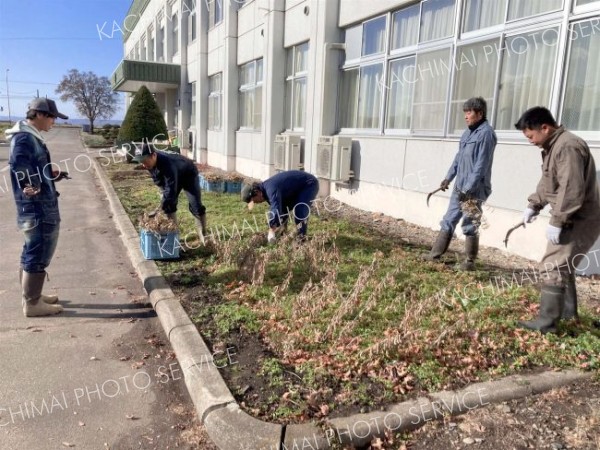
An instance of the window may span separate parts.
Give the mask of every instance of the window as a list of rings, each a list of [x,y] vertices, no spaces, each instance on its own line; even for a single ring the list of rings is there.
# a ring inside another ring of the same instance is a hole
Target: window
[[[452,36],[454,28],[455,0],[429,0],[421,3],[422,10],[421,15],[421,28],[420,43]]]
[[[191,99],[190,116],[190,126],[195,126],[196,116],[196,82],[192,82],[191,84],[190,82]]]
[[[414,74],[415,88],[412,112],[412,130],[418,133],[429,132],[438,133],[443,132],[448,85],[450,70],[450,48],[418,54]]]
[[[191,11],[188,17],[189,42],[192,42],[196,40],[197,34],[196,12],[195,10]]]
[[[260,130],[262,123],[262,95],[263,73],[263,59],[258,59],[240,67],[239,110],[240,116],[239,120],[241,129],[245,129]]]
[[[362,50],[361,55],[364,56],[385,52],[386,21],[386,17],[383,16],[367,22],[363,25],[362,46]]]
[[[172,54],[174,55],[178,53],[179,49],[179,30],[178,15],[174,14],[171,19],[172,21],[172,47],[173,51]]]
[[[600,18],[571,24],[570,31],[570,42],[571,46],[565,90],[565,96],[563,104],[562,122],[568,129],[583,131],[598,131],[600,122],[600,68],[600,33],[594,31],[600,30]]]
[[[553,82],[554,70],[547,70],[555,67],[557,52],[558,28],[548,28],[534,33],[526,33],[507,38],[502,56],[502,69],[500,78],[497,113],[495,124],[497,129],[506,130],[513,129],[513,125],[516,120],[524,111],[533,106],[549,104],[551,89]]]
[[[599,0],[576,0],[576,6],[580,6],[590,4],[595,2]]]
[[[402,129],[406,130],[410,129],[411,111],[414,80],[415,64],[415,57],[408,57],[390,62],[387,90],[388,88],[388,107],[386,117],[386,129]]]
[[[146,37],[142,37],[141,42],[141,50],[140,59],[144,62],[147,58]]]
[[[356,118],[358,107],[358,91],[359,69],[350,69],[342,72],[341,77],[339,98],[344,100],[344,104],[339,109],[339,120],[341,128],[356,128]]]
[[[139,60],[140,58],[140,44],[139,42],[135,45],[134,50],[134,58],[135,60]]]
[[[455,134],[461,133],[465,126],[462,106],[466,100],[474,96],[481,96],[487,101],[488,120],[494,108],[495,79],[498,65],[498,59],[495,49],[499,47],[499,38],[470,45],[465,45],[458,48],[455,61],[455,76],[453,93],[451,103],[449,132]]]
[[[307,71],[307,60],[309,44],[305,43],[289,48],[287,52],[286,87],[286,103],[285,107],[286,123],[287,130],[303,130],[305,127],[306,103]]]
[[[219,73],[209,77],[209,87],[208,110],[208,128],[211,130],[221,130],[222,124],[221,114],[222,108],[222,74]]]
[[[160,26],[157,37],[157,44],[156,53],[157,61],[159,62],[163,62],[164,60],[164,26]]]
[[[467,32],[477,30],[504,23],[505,19],[507,0],[466,0],[465,15],[463,23],[463,32]]]
[[[552,11],[562,8],[563,0],[529,0],[525,1],[521,0],[510,0],[509,5],[508,20],[513,20],[527,17]]]
[[[154,61],[154,49],[155,41],[153,31],[154,31],[152,27],[150,27],[147,32],[148,40],[148,45],[147,60],[150,61]]]
[[[413,6],[394,13],[392,21],[393,23],[392,39],[391,46],[392,50],[410,46],[416,45],[418,41],[419,27],[419,20],[420,8],[419,3]]]
[[[222,22],[223,16],[223,0],[208,0],[209,16],[209,29],[217,25]]]

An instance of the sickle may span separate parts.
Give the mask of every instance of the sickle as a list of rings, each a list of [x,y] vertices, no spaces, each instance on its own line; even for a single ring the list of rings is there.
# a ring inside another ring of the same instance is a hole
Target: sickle
[[[507,232],[504,240],[505,248],[507,247],[508,240],[511,233],[515,230],[522,226],[524,227],[526,225],[522,222],[520,222],[520,223],[509,229]]]
[[[428,194],[426,202],[427,202],[427,206],[429,207],[429,203],[430,197],[441,190],[442,190],[442,187],[441,187],[437,189]]]

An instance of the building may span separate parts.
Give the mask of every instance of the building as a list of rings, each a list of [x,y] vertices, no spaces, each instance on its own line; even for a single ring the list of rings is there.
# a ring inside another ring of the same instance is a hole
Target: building
[[[453,158],[463,126],[461,103],[470,96],[483,96],[488,101],[488,117],[499,138],[493,169],[493,192],[485,209],[486,222],[481,237],[483,244],[502,248],[505,231],[517,222],[540,175],[539,149],[529,145],[513,125],[523,111],[532,106],[546,105],[565,126],[588,140],[600,167],[600,0],[134,0],[123,25],[125,57],[112,76],[115,90],[133,92],[146,83],[164,112],[168,127],[177,130],[181,142],[195,160],[262,179],[279,169],[301,166],[322,178],[321,192],[356,207],[398,217],[435,229],[447,205],[445,194],[433,196],[430,209],[425,204],[426,193],[437,188]],[[510,251],[536,259],[544,253],[544,219],[511,235]],[[581,267],[587,274],[600,271],[600,241]]]

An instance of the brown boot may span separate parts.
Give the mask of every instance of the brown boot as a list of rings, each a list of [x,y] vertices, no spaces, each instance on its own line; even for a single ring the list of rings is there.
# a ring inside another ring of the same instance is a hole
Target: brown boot
[[[41,300],[46,303],[49,304],[55,304],[57,303],[59,299],[58,295],[47,295],[41,294]],[[19,279],[20,285],[22,285],[23,269],[19,267]]]
[[[447,250],[449,246],[450,242],[452,238],[452,234],[447,231],[441,230],[438,235],[436,241],[433,246],[430,252],[422,257],[426,260],[431,261],[438,260]]]
[[[538,317],[531,321],[518,321],[518,327],[525,328],[532,330],[539,331],[543,334],[548,333],[557,333],[556,325],[561,318],[564,301],[565,288],[560,286],[546,285],[542,285],[541,292],[540,307]]]
[[[61,305],[48,304],[42,301],[41,300],[41,293],[45,279],[46,272],[34,273],[23,272],[22,283],[22,293],[23,311],[25,316],[28,317],[45,316],[59,313],[64,310]]]
[[[465,253],[466,257],[465,261],[461,264],[460,269],[467,271],[471,271],[475,270],[475,261],[477,257],[479,248],[479,236],[465,236]]]
[[[573,319],[578,320],[578,307],[575,274],[569,274],[566,285],[565,291],[564,302],[564,306],[561,318],[564,320],[569,320]]]

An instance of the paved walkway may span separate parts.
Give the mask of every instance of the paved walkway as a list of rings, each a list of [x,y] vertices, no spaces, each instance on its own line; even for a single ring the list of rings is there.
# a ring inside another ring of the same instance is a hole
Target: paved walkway
[[[172,360],[167,360],[168,343],[153,310],[145,306],[146,296],[130,262],[111,217],[110,211],[87,155],[79,140],[79,128],[57,128],[45,134],[53,161],[70,172],[73,179],[58,182],[62,220],[59,242],[44,291],[58,294],[65,311],[57,316],[46,318],[25,318],[22,313],[18,277],[18,264],[23,239],[16,226],[15,211],[7,166],[8,148],[0,145],[0,303],[0,445],[1,449],[95,449],[164,448],[176,441],[178,432],[170,427],[178,419],[165,409],[169,401],[186,391],[183,383],[167,377]],[[151,339],[167,344],[151,354],[147,354]],[[182,394],[184,407],[191,409],[188,394]]]

